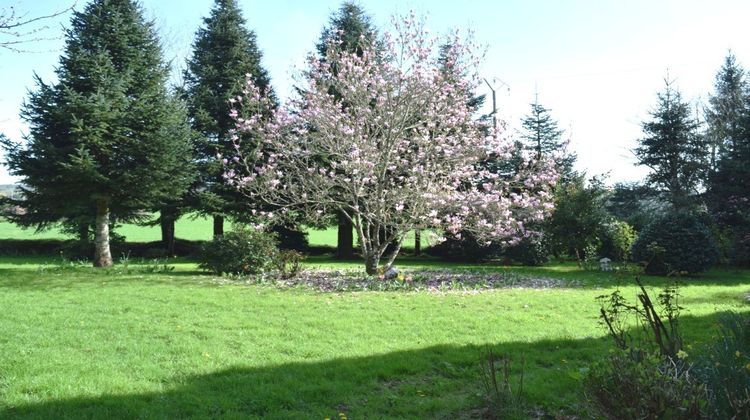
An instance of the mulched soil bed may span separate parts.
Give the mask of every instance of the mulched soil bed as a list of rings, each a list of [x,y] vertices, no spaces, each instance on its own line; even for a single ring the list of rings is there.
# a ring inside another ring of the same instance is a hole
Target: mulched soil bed
[[[216,280],[222,283],[267,284],[283,288],[298,287],[305,287],[324,292],[365,291],[421,291],[436,292],[455,291],[478,292],[489,290],[513,288],[540,289],[575,287],[580,285],[575,281],[521,275],[509,272],[486,272],[443,269],[425,270],[402,270],[396,278],[388,279],[376,276],[369,276],[360,271],[316,270],[305,270],[294,277],[283,279],[270,276],[226,277]]]

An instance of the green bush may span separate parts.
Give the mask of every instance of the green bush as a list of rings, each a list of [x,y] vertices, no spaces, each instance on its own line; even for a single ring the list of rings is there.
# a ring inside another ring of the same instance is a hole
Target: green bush
[[[548,247],[541,238],[535,238],[531,237],[522,239],[520,243],[514,246],[507,248],[503,253],[504,256],[514,261],[526,266],[539,266],[547,263],[550,259],[550,253]]]
[[[702,407],[706,406],[707,396],[705,387],[693,378],[688,364],[662,357],[657,354],[650,355],[639,360],[632,358],[628,352],[618,350],[602,361],[593,365],[584,382],[586,396],[595,409],[605,418],[612,419],[695,419],[702,418]]]
[[[628,302],[619,290],[597,298],[601,303],[600,318],[617,348],[607,357],[592,366],[584,381],[586,395],[593,408],[606,418],[615,419],[685,419],[702,418],[708,397],[705,385],[696,379],[692,372],[693,366],[685,359],[689,356],[682,348],[682,339],[679,326],[680,307],[677,303],[679,298],[679,292],[676,285],[672,286],[667,285],[659,295],[656,304],[640,280],[635,278],[639,288],[636,304]],[[640,331],[631,329],[628,319],[634,315],[641,327]]]
[[[697,355],[696,367],[697,375],[706,384],[709,391],[709,398],[708,415],[712,418],[750,418],[750,319],[746,316],[734,313],[722,314],[719,323],[719,337],[704,354]]]
[[[646,274],[665,275],[675,272],[691,274],[706,271],[717,263],[719,255],[717,245],[706,218],[693,213],[681,212],[674,212],[658,218],[644,228],[632,246],[633,260],[644,263]]]
[[[480,243],[470,232],[462,232],[460,239],[449,237],[444,241],[428,248],[426,253],[446,261],[475,262],[482,262],[491,260],[499,257],[501,252],[501,248],[498,244],[494,243],[487,245]]]
[[[255,274],[264,273],[270,270],[274,264],[278,249],[275,235],[254,229],[236,229],[216,238],[203,245],[199,258],[199,267],[220,274]]]
[[[614,261],[625,262],[630,259],[631,248],[636,239],[636,231],[627,222],[621,221],[614,221],[605,225],[602,233],[601,244],[599,251],[599,256],[609,258]]]

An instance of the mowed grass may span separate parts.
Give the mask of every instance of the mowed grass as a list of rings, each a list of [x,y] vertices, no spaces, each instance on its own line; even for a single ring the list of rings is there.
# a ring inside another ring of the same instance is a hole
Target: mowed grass
[[[175,272],[148,274],[145,266],[99,271],[90,268],[62,269],[45,259],[0,258],[0,418],[327,418],[422,418],[460,418],[481,415],[480,353],[487,345],[517,362],[526,357],[525,391],[528,401],[549,411],[583,412],[580,369],[601,358],[612,346],[597,321],[597,296],[610,292],[620,281],[628,298],[636,292],[629,280],[604,273],[584,272],[572,265],[526,268],[440,264],[444,268],[517,271],[521,273],[578,280],[579,286],[559,289],[507,289],[478,293],[377,292],[323,293],[305,289],[280,289],[268,286],[233,284],[199,272],[191,262],[175,262]],[[687,342],[695,346],[711,340],[717,314],[723,311],[749,311],[743,296],[750,287],[749,271],[717,271],[685,281],[682,291],[683,325]],[[306,267],[352,268],[360,265],[313,258]],[[399,266],[435,268],[435,262],[401,259]],[[665,280],[646,278],[648,285],[659,288]]]
[[[213,222],[209,217],[192,216],[188,215],[179,219],[175,226],[175,233],[177,238],[188,240],[211,240],[213,233]],[[5,239],[69,239],[70,237],[61,232],[57,227],[37,233],[34,229],[23,229],[7,221],[0,218],[0,240]],[[115,229],[116,233],[124,236],[127,242],[151,242],[161,240],[161,232],[159,226],[142,226],[134,224],[122,224]],[[337,240],[337,227],[332,227],[325,229],[308,229],[308,238],[310,246],[336,246]],[[411,232],[404,241],[404,248],[413,248],[414,236]],[[231,230],[232,222],[225,222],[225,230]]]

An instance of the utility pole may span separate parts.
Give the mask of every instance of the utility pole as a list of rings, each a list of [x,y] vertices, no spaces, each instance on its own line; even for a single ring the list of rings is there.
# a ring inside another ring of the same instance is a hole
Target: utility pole
[[[493,130],[496,131],[497,129],[497,118],[496,111],[497,113],[496,100],[496,91],[495,89],[489,82],[485,77],[484,80],[487,85],[491,91],[492,93],[492,111],[490,115],[492,115],[493,119]]]
[[[493,130],[496,131],[497,129],[497,113],[496,94],[496,90],[494,86],[485,78],[483,79],[491,91],[492,93],[492,112],[488,115],[492,115],[493,119]],[[510,89],[508,84],[501,80],[493,77],[493,82],[500,82],[500,86],[505,86],[509,91]]]

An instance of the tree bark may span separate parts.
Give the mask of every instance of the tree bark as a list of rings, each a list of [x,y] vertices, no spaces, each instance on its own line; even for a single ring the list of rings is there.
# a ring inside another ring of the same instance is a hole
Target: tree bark
[[[82,243],[88,243],[89,241],[89,224],[84,222],[80,222],[82,223],[79,223],[78,231],[79,241]]]
[[[344,214],[338,213],[338,229],[337,248],[336,259],[354,259],[353,234],[353,226],[350,220]]]
[[[94,267],[111,267],[113,264],[110,247],[109,238],[109,202],[105,199],[98,199],[96,203],[97,208],[95,226],[95,244]]]
[[[224,232],[224,217],[222,216],[217,215],[213,217],[213,236],[216,237],[223,236]]]
[[[162,243],[168,256],[174,256],[175,252],[175,216],[173,212],[163,208],[160,213],[160,223],[162,239]]]
[[[378,274],[379,257],[371,254],[365,256],[365,263],[366,273],[369,275],[374,275]]]
[[[414,248],[414,252],[415,256],[417,256],[421,255],[421,231],[419,230],[415,230],[414,233],[415,237]]]

